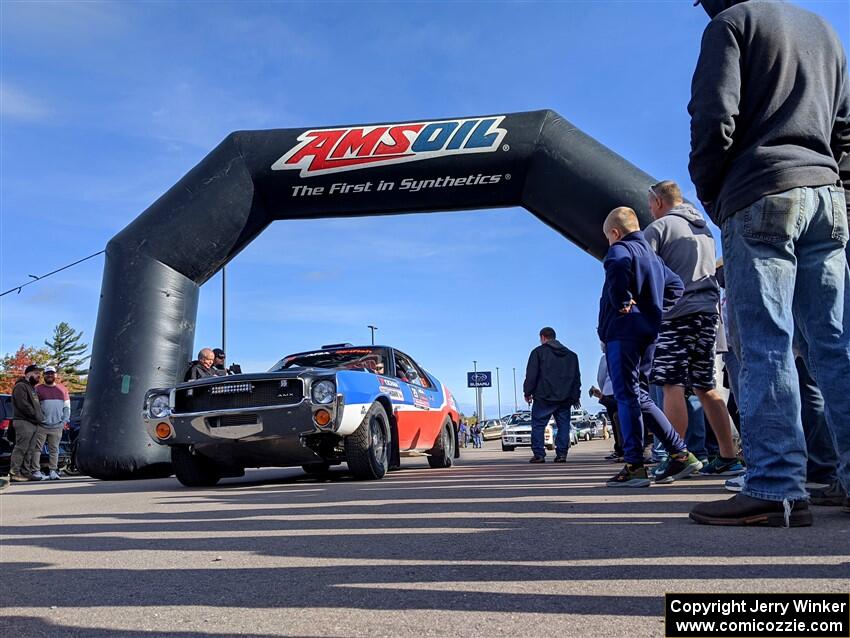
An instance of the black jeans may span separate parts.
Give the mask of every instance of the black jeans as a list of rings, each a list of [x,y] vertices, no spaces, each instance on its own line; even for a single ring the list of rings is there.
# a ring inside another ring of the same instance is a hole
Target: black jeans
[[[605,395],[599,399],[599,403],[604,407],[612,424],[614,439],[614,453],[619,457],[624,456],[622,433],[620,427],[618,412],[618,405],[616,399],[613,395]]]

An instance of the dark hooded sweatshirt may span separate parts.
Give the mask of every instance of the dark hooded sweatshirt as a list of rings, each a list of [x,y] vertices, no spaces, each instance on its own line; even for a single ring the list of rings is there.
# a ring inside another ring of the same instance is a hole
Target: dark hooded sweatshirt
[[[12,402],[14,413],[14,419],[19,420],[26,421],[36,426],[42,423],[44,417],[40,401],[34,386],[24,377],[20,377],[17,381],[12,392]]]
[[[846,56],[834,30],[821,17],[786,2],[751,0],[702,0],[701,4],[712,19],[703,35],[700,54],[692,83],[692,96],[688,108],[691,118],[691,149],[689,171],[698,196],[718,226],[728,217],[765,196],[803,186],[820,186],[838,183],[840,174],[846,190],[850,185],[850,92]]]
[[[532,350],[529,357],[523,389],[526,396],[533,396],[535,400],[541,400],[553,403],[566,403],[572,405],[580,401],[581,387],[579,364],[577,355],[556,340],[552,339]]]
[[[605,271],[605,281],[600,302],[598,325],[598,335],[602,342],[625,340],[648,344],[656,340],[660,329],[663,313],[669,311],[681,297],[683,292],[683,281],[654,253],[641,231],[634,231],[611,246],[603,263]],[[632,300],[636,303],[627,314],[620,310],[627,307]]]

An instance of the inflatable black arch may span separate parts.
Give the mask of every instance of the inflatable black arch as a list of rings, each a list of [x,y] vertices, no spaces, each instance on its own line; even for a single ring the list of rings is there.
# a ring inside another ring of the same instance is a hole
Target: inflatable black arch
[[[171,468],[167,449],[151,443],[142,425],[141,408],[146,389],[174,385],[192,356],[199,288],[275,220],[363,216],[521,206],[598,259],[608,248],[600,227],[606,214],[617,205],[633,206],[644,223],[649,221],[646,192],[652,178],[550,110],[501,115],[365,126],[234,132],[159,199],[108,243],[78,455],[82,472],[105,480],[168,475]]]

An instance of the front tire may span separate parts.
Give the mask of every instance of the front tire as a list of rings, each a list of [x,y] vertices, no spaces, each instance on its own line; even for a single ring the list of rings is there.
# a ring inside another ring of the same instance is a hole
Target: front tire
[[[505,452],[512,452],[516,449],[515,448],[514,446],[507,446],[504,444],[502,444],[502,451]]]
[[[364,417],[359,427],[350,435],[345,438],[344,443],[346,458],[349,468],[356,479],[361,480],[375,480],[383,478],[388,469],[389,444],[387,433],[390,431],[386,411],[379,403],[374,403]]]
[[[182,485],[189,487],[211,487],[217,484],[221,478],[218,473],[212,461],[200,455],[192,453],[188,446],[171,446],[171,457],[172,467],[177,478]]]
[[[455,439],[452,422],[446,419],[441,429],[440,435],[435,443],[435,446],[431,449],[427,458],[430,468],[448,468],[452,466],[455,454],[454,443]]]

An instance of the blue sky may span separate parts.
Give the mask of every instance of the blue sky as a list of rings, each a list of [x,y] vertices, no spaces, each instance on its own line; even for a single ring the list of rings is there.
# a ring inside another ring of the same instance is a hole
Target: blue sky
[[[316,127],[345,123],[415,120],[551,108],[650,174],[679,181],[694,200],[687,173],[689,84],[707,15],[690,0],[593,2],[511,3],[260,3],[254,2],[0,3],[0,288],[4,290],[99,249],[202,158],[229,132],[238,129]],[[465,412],[472,413],[473,393],[465,388],[465,373],[477,359],[479,369],[502,370],[502,412],[513,408],[512,367],[521,385],[526,358],[543,324],[555,327],[562,341],[580,355],[585,393],[595,375],[599,352],[595,329],[601,266],[522,209],[275,223],[228,266],[228,356],[246,369],[265,369],[284,354],[338,341],[369,342],[368,324],[378,325],[377,341],[404,349],[452,388]],[[43,341],[61,320],[93,336],[103,263],[100,257],[0,300],[0,354]],[[202,288],[195,347],[220,345],[220,275]],[[850,39],[850,2],[837,0],[797,3],[826,17],[846,45]],[[485,393],[488,415],[497,412],[495,390]]]

